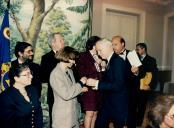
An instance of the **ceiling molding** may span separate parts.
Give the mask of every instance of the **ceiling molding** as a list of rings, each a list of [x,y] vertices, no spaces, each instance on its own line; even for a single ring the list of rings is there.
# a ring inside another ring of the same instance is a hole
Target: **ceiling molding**
[[[174,0],[143,0],[149,2],[156,4],[165,6],[170,4],[173,3],[174,3]]]

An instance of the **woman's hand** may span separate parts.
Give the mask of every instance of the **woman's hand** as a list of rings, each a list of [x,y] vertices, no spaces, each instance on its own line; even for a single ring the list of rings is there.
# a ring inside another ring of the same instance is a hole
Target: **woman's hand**
[[[82,92],[87,92],[88,90],[88,88],[87,87],[83,87],[81,91]]]
[[[87,78],[85,77],[83,77],[79,80],[84,84],[86,84]]]

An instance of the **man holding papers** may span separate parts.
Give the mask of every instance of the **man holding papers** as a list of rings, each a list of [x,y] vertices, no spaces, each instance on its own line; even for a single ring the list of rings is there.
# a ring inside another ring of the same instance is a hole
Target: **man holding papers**
[[[139,89],[140,82],[140,78],[144,77],[143,69],[142,68],[142,64],[135,50],[133,51],[127,50],[125,47],[126,44],[124,38],[120,36],[114,36],[112,39],[112,43],[114,51],[122,58],[124,59],[126,66],[126,75],[127,73],[126,80],[126,85],[128,89],[129,100],[128,113],[129,111],[128,115],[127,124],[128,128],[136,128],[136,119],[137,121],[136,115],[137,97]]]

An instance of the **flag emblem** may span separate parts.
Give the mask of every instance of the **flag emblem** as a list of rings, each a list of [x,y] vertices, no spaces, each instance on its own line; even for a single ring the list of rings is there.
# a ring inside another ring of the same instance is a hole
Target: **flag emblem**
[[[7,28],[4,28],[3,34],[6,39],[10,39],[10,32],[9,27],[5,27]]]
[[[9,42],[10,36],[9,23],[8,10],[6,10],[5,13],[4,18],[2,22],[0,33],[0,72],[1,76],[0,81],[1,84],[0,88],[0,92],[4,91],[4,90],[10,86],[9,77],[9,71],[11,63],[9,62],[11,61],[10,56],[10,40]]]

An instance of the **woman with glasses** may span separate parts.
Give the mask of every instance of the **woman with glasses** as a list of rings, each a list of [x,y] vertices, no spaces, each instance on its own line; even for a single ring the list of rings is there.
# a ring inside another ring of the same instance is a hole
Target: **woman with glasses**
[[[42,128],[43,126],[43,122],[42,111],[37,92],[33,86],[31,86],[31,82],[33,77],[29,68],[28,65],[24,64],[19,64],[21,65],[16,66],[16,68],[11,68],[9,73],[11,86],[3,92],[0,95],[0,128]]]
[[[150,108],[149,112],[148,113],[148,118],[150,123],[151,124],[146,127],[147,128],[174,128],[174,96],[160,96],[158,97],[151,103],[149,108]]]
[[[87,79],[86,77],[82,77],[79,82],[75,82],[75,79],[72,71],[71,68],[75,63],[75,60],[77,52],[72,48],[68,46],[66,46],[56,54],[56,58],[60,61],[51,73],[50,78],[50,83],[53,91],[54,97],[54,102],[52,112],[52,128],[79,128],[78,117],[78,104],[76,96],[80,94],[80,93],[88,91],[87,90],[87,88],[82,86],[85,84]]]

